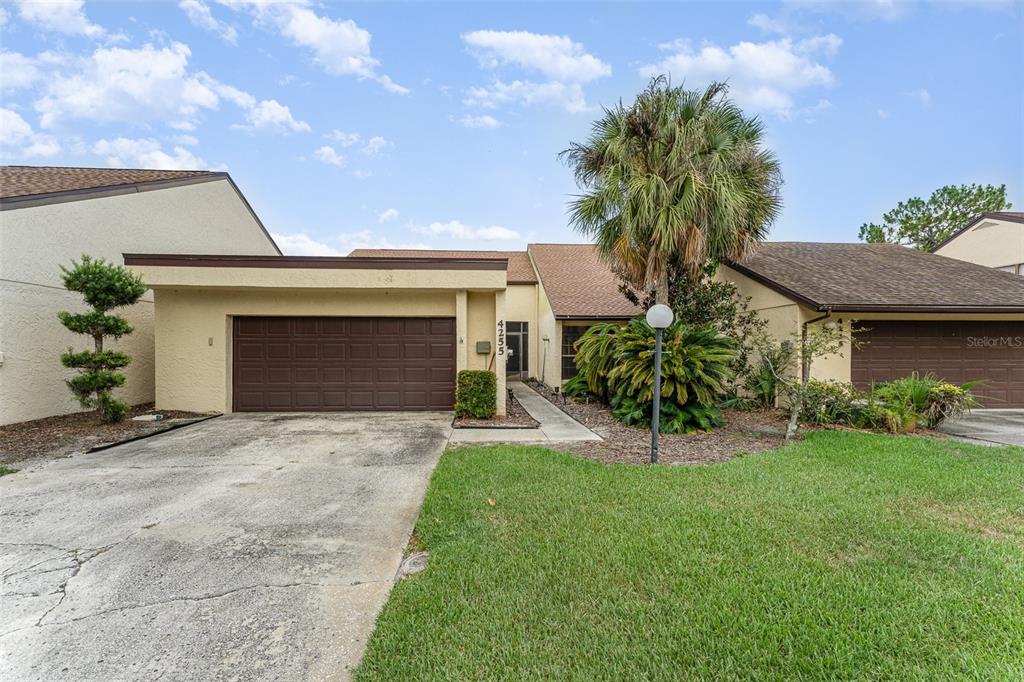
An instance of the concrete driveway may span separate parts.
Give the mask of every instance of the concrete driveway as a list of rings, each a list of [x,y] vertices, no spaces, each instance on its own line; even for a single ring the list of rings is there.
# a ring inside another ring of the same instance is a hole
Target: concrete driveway
[[[945,433],[997,445],[1013,445],[1024,446],[1024,409],[985,409],[974,411],[960,419],[944,423],[938,428]]]
[[[231,415],[105,451],[56,461],[0,479],[0,678],[13,680],[98,679],[346,679],[357,662],[395,577],[430,475],[450,433],[450,413],[306,415]]]

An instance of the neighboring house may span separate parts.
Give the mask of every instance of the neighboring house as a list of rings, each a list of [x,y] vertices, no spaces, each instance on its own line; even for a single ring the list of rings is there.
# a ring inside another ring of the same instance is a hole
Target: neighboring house
[[[574,373],[572,344],[589,325],[601,320],[625,320],[642,312],[621,296],[616,278],[589,244],[531,244],[525,252],[358,250],[348,257],[254,257],[127,254],[124,262],[141,273],[156,293],[157,406],[168,409],[237,411],[423,410],[452,408],[456,371],[468,368],[496,371],[498,412],[504,414],[506,378],[536,377],[555,387]],[[721,266],[719,276],[734,282],[780,340],[799,335],[805,324],[837,323],[855,331],[862,345],[814,363],[815,377],[867,384],[930,370],[951,381],[985,380],[978,390],[992,406],[1024,406],[1024,279],[977,265],[891,245],[860,244],[764,243],[748,261]]]
[[[1004,211],[981,214],[957,232],[933,249],[934,254],[966,261],[1024,276],[1024,212],[1012,212]]]
[[[768,324],[770,331],[778,340],[800,335],[805,324],[838,323],[851,330],[861,344],[814,363],[811,374],[816,378],[851,381],[861,387],[911,374],[932,372],[951,382],[983,381],[976,389],[987,407],[1024,407],[1024,278],[972,263],[889,244],[845,244],[779,242],[762,244],[748,260],[721,266],[718,277],[734,282]]]
[[[206,252],[278,256],[280,252],[228,174],[212,172],[5,166],[0,167],[0,425],[82,410],[63,382],[72,373],[60,365],[60,354],[70,346],[89,348],[92,340],[66,331],[55,316],[59,310],[84,310],[80,294],[64,291],[59,268],[86,254],[122,264],[122,252]],[[110,345],[130,353],[134,362],[126,369],[127,383],[117,394],[134,405],[154,400],[154,309],[152,292],[147,292],[138,304],[121,312],[135,327],[134,333]]]

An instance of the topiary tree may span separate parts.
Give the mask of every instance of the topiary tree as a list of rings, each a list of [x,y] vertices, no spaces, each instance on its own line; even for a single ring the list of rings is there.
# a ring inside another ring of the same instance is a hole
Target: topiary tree
[[[92,336],[94,343],[94,350],[75,351],[72,347],[60,357],[64,367],[77,369],[79,373],[66,382],[71,391],[84,407],[94,407],[104,422],[122,421],[127,410],[125,403],[112,397],[111,390],[125,383],[125,375],[118,371],[131,363],[131,358],[123,352],[104,350],[104,337],[120,338],[132,332],[133,328],[124,318],[106,314],[110,310],[136,303],[147,289],[139,277],[126,268],[84,255],[79,264],[73,261],[70,268],[61,267],[63,284],[67,290],[82,293],[85,303],[93,309],[86,313],[59,312],[58,317],[62,324],[72,332]]]

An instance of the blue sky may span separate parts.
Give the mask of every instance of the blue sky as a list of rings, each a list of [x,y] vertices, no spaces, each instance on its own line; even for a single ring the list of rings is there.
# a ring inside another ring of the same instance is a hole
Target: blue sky
[[[785,177],[783,214],[772,230],[772,239],[854,241],[860,223],[877,219],[897,202],[950,183],[1005,183],[1018,210],[1024,207],[1024,4],[1007,2],[935,3],[543,3],[269,3],[240,0],[184,0],[177,2],[3,2],[0,6],[0,155],[6,164],[219,168],[229,171],[287,253],[306,254],[346,253],[355,246],[418,246],[438,248],[517,248],[529,241],[580,241],[565,222],[566,201],[575,190],[570,172],[556,156],[570,141],[584,139],[601,106],[632,98],[654,72],[697,87],[712,79],[729,79],[733,95],[748,112],[762,116]]]

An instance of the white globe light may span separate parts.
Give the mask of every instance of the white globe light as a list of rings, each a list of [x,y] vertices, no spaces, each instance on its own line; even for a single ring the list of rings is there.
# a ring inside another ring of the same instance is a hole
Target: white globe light
[[[666,328],[672,324],[674,317],[673,311],[669,306],[662,304],[656,304],[649,309],[646,314],[646,320],[650,326],[656,329],[662,329]]]

